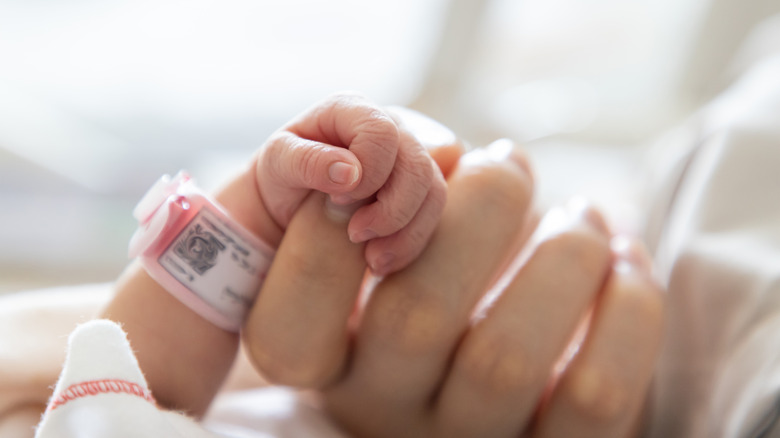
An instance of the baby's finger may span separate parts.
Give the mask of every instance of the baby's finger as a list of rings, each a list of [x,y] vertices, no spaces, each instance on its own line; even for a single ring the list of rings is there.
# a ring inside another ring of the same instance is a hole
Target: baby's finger
[[[370,221],[372,215],[389,224],[400,215],[407,215],[414,209],[413,216],[401,229],[379,238],[371,239],[366,248],[366,259],[376,275],[385,275],[403,268],[420,254],[433,232],[443,211],[446,200],[446,187],[445,176],[449,175],[465,149],[458,137],[448,128],[420,113],[401,107],[389,107],[388,112],[399,126],[401,137],[396,167],[388,182],[380,191],[377,202],[360,210],[350,224],[350,229],[357,238],[361,221]],[[420,185],[411,185],[415,180],[415,168],[427,173],[430,168],[430,176],[421,175],[423,180]],[[422,193],[427,185],[427,192],[422,200],[405,194]],[[369,225],[368,237],[373,234]],[[404,216],[398,223],[407,221]]]
[[[419,256],[435,230],[443,211],[446,201],[446,184],[442,176],[438,176],[434,181],[420,209],[410,223],[399,231],[392,235],[371,240],[366,246],[365,257],[374,275],[383,276],[398,271],[406,266]]]
[[[417,213],[427,196],[435,178],[444,187],[443,178],[427,152],[417,140],[408,131],[401,131],[399,150],[393,170],[387,181],[376,194],[376,201],[357,210],[348,227],[350,238],[353,242],[361,242],[394,234],[407,225]],[[441,209],[430,211],[435,214],[436,221],[440,217]]]
[[[349,192],[358,186],[361,178],[361,164],[356,156],[347,149],[299,137],[287,131],[281,131],[271,137],[259,153],[256,169],[258,183],[264,202],[276,221],[283,227],[287,225],[298,206],[311,189],[331,194],[341,194]]]
[[[390,106],[385,109],[397,123],[402,133],[409,133],[429,153],[446,179],[455,167],[466,148],[463,143],[450,129],[433,119],[419,112],[401,106]]]
[[[663,293],[650,278],[650,260],[638,242],[634,241],[617,249],[617,260],[595,312],[589,333],[578,354],[562,376],[549,402],[541,412],[534,437],[630,437],[642,409],[660,346],[663,322]]]
[[[355,94],[339,93],[316,105],[292,122],[286,129],[296,136],[348,149],[357,157],[362,167],[362,177],[356,188],[345,198],[340,198],[341,203],[347,203],[351,200],[359,200],[373,195],[385,182],[392,171],[399,145],[399,134],[397,124],[383,109],[361,96]]]

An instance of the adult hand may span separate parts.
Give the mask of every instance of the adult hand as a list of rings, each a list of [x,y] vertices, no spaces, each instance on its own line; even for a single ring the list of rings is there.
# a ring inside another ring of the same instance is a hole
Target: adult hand
[[[611,237],[600,215],[591,208],[575,205],[549,213],[522,252],[518,253],[531,217],[532,178],[525,158],[505,142],[463,156],[448,176],[448,201],[441,221],[425,251],[411,266],[386,278],[356,303],[366,269],[362,244],[352,244],[346,236],[348,217],[316,192],[307,198],[290,224],[260,296],[243,331],[250,354],[267,379],[282,384],[319,389],[324,407],[343,428],[358,437],[471,436],[629,436],[639,417],[658,351],[663,313],[662,294],[650,279],[646,255],[633,243],[610,250]],[[592,318],[576,355],[561,367],[575,333],[589,314]],[[519,255],[520,263],[509,263]]]

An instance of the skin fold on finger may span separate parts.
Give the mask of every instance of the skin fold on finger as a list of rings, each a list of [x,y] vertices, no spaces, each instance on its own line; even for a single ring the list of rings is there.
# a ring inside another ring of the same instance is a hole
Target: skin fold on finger
[[[514,155],[480,152],[465,155],[449,180],[447,204],[441,221],[428,246],[413,264],[401,272],[386,277],[374,291],[367,305],[360,324],[350,372],[342,381],[325,392],[326,407],[345,427],[358,436],[365,436],[369,431],[384,430],[383,436],[412,436],[445,369],[453,347],[467,324],[473,306],[495,275],[495,270],[506,255],[528,209],[532,192],[531,181],[523,166],[512,161]]]
[[[359,185],[348,196],[353,200],[361,200],[373,195],[386,181],[392,170],[398,150],[399,132],[396,123],[383,109],[359,94],[351,93],[337,93],[312,107],[284,128],[299,137],[349,149],[361,163],[363,175]]]
[[[351,243],[346,236],[347,223],[352,212],[329,203],[325,194],[314,192],[304,202],[290,224],[257,300],[249,316],[242,335],[251,359],[265,378],[274,383],[307,388],[317,388],[332,382],[341,372],[347,356],[349,339],[347,325],[358,295],[366,266],[363,256],[364,245]]]
[[[405,132],[411,135],[429,152],[441,171],[445,179],[448,179],[466,148],[462,141],[449,128],[421,113],[404,107],[396,106],[390,106],[385,109],[397,123],[401,132]]]
[[[257,154],[256,175],[263,202],[278,224],[282,227],[286,227],[299,205],[312,189],[335,195],[340,195],[352,191],[359,185],[362,174],[362,165],[353,153],[344,148],[302,138],[286,131],[279,131],[270,137]]]
[[[353,242],[360,242],[390,235],[398,231],[408,224],[416,214],[428,194],[430,188],[434,181],[439,182],[443,187],[444,181],[427,152],[413,137],[406,132],[402,132],[399,145],[399,149],[393,171],[388,179],[376,194],[376,201],[357,210],[350,223],[348,229],[350,237]],[[441,211],[436,216],[437,221]]]
[[[513,437],[518,435],[530,420],[557,358],[561,355],[577,325],[601,288],[610,266],[609,233],[600,215],[585,205],[575,203],[552,211],[545,216],[531,240],[532,250],[525,263],[498,297],[478,314],[459,347],[437,402],[436,411],[437,436],[458,437]]]
[[[401,107],[389,107],[388,112],[398,124],[401,134],[402,146],[399,151],[399,162],[403,156],[402,152],[408,149],[404,144],[418,147],[412,151],[418,160],[424,160],[422,165],[431,170],[433,175],[425,180],[423,185],[429,187],[425,197],[414,215],[406,226],[390,235],[373,239],[368,242],[366,249],[366,259],[374,275],[383,276],[404,268],[419,255],[430,238],[441,216],[446,200],[446,182],[445,177],[449,175],[464,151],[463,143],[449,129],[420,113]],[[360,222],[360,216],[370,209],[379,210],[381,206],[391,206],[402,201],[384,200],[380,199],[389,192],[404,196],[405,192],[421,190],[422,186],[418,185],[410,190],[385,188],[379,193],[379,202],[358,211],[350,224],[350,228],[359,228],[355,224]],[[414,179],[405,177],[400,180],[406,182],[407,187]],[[389,182],[391,186],[394,178],[392,174]],[[421,146],[424,150],[418,150]]]
[[[417,215],[405,228],[391,236],[375,239],[369,242],[366,248],[366,259],[374,274],[382,276],[400,270],[417,257],[432,234],[443,210],[446,197],[446,183],[443,176],[436,175],[426,199]],[[521,164],[533,182],[533,174],[526,154],[514,143],[503,138],[491,144],[488,149],[493,151],[494,155],[505,156],[510,154],[514,156],[514,161]],[[521,226],[522,232],[518,234],[510,254],[517,254],[535,228],[538,221],[538,214],[533,213],[526,216],[526,222]],[[440,158],[449,159],[448,155],[455,156],[461,156],[459,145],[446,144],[442,146],[434,146],[430,149],[431,153],[441,151]],[[498,271],[505,272],[504,266],[509,264],[513,260],[511,256],[506,258],[505,263]]]
[[[373,273],[378,276],[384,276],[402,269],[414,260],[423,250],[438,224],[446,202],[446,186],[442,177],[441,183],[434,183],[419,211],[408,225],[393,235],[369,241],[366,246],[366,259]]]
[[[578,354],[563,374],[548,403],[541,411],[533,437],[581,437],[628,438],[633,434],[647,394],[662,337],[664,301],[662,290],[651,278],[649,258],[638,242],[632,241],[624,245],[619,243],[613,270],[595,310],[590,330]]]

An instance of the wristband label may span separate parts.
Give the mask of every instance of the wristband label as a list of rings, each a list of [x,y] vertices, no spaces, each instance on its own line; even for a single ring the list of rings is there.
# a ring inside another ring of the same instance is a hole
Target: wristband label
[[[203,206],[159,257],[157,261],[167,272],[184,286],[221,314],[235,321],[242,321],[252,304],[265,277],[271,258],[259,248],[254,246],[233,230],[229,224],[207,206]]]

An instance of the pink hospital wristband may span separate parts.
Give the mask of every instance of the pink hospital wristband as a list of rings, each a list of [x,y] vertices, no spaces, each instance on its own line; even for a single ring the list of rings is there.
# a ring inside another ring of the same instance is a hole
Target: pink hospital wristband
[[[238,332],[261,287],[275,252],[270,246],[232,219],[226,211],[199,189],[185,172],[180,172],[172,179],[166,174],[150,189],[134,209],[133,215],[139,222],[139,228],[131,238],[129,252],[131,258],[137,257],[150,276],[185,305],[213,324],[228,331]]]

